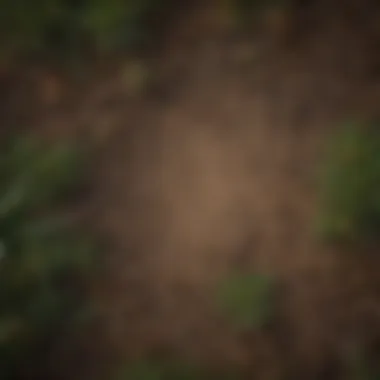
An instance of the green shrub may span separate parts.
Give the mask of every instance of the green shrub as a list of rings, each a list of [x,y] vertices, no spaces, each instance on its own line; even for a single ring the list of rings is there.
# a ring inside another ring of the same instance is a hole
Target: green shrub
[[[378,128],[370,126],[359,126],[351,125],[341,131],[334,137],[328,150],[326,162],[322,173],[320,205],[320,213],[317,227],[324,238],[331,239],[355,241],[371,239],[377,236],[380,231],[380,136]]]
[[[237,329],[242,330],[261,329],[269,323],[274,315],[274,292],[275,288],[273,279],[269,277],[254,274],[252,275],[236,275],[228,278],[222,283],[218,289],[218,303],[221,310],[233,324]]]
[[[3,380],[24,378],[19,373],[27,366],[27,371],[42,359],[62,333],[67,330],[83,312],[83,305],[81,281],[85,270],[89,269],[94,251],[91,242],[78,235],[70,221],[62,217],[56,208],[62,200],[74,190],[77,181],[79,163],[77,151],[66,146],[49,147],[38,144],[30,139],[17,140],[8,147],[4,147],[0,155],[0,345],[0,372]]]

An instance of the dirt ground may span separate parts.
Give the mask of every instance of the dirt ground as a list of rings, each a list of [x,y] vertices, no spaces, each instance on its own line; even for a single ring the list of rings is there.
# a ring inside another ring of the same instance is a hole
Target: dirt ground
[[[45,136],[68,136],[94,141],[97,147],[93,192],[89,199],[90,225],[110,242],[105,261],[108,277],[101,285],[100,303],[104,309],[105,326],[112,349],[131,357],[173,354],[204,362],[215,368],[240,365],[249,378],[274,379],[285,372],[291,378],[335,379],[342,375],[351,351],[361,345],[376,353],[380,335],[380,313],[375,259],[357,260],[324,246],[316,239],[314,227],[317,190],[317,176],[325,144],[331,132],[348,119],[376,116],[380,91],[380,57],[374,41],[378,43],[380,34],[375,28],[378,15],[371,13],[372,21],[356,21],[357,9],[348,15],[307,9],[285,34],[264,34],[256,38],[232,35],[221,14],[204,6],[187,14],[163,43],[159,53],[145,59],[149,72],[154,74],[142,96],[131,89],[125,63],[106,64],[82,75],[83,82],[72,85],[58,73],[51,74],[33,69],[27,72],[20,88],[14,87],[4,107],[4,118],[13,125],[31,125],[42,130]],[[252,336],[236,335],[214,306],[214,293],[217,282],[232,271],[252,271],[272,275],[280,284],[278,320],[274,328]],[[20,100],[26,103],[22,114],[17,109]]]

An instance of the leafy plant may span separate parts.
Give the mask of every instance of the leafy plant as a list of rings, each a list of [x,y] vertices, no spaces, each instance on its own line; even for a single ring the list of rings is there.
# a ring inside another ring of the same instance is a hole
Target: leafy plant
[[[252,329],[260,329],[266,326],[270,321],[274,314],[274,283],[272,278],[254,274],[252,275],[235,275],[225,280],[220,286],[218,290],[218,302],[221,309],[232,323],[239,329],[247,330]]]
[[[380,231],[380,136],[378,128],[371,126],[350,125],[335,136],[328,150],[327,158],[322,175],[321,183],[320,212],[318,223],[318,228],[323,237],[330,239],[340,239],[354,241],[375,238]]]
[[[92,261],[94,251],[92,242],[79,236],[71,222],[60,216],[56,209],[60,202],[76,188],[78,178],[79,156],[75,149],[63,145],[52,147],[42,145],[31,139],[16,139],[9,147],[4,147],[0,155],[0,345],[0,372],[3,379],[23,378],[20,373],[22,367],[32,365],[47,353],[61,333],[70,326],[81,313],[83,301],[81,290],[82,275]]]

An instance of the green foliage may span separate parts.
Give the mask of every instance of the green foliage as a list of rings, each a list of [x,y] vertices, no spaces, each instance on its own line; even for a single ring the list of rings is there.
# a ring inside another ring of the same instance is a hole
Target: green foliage
[[[148,0],[42,0],[35,1],[24,0],[0,0],[0,39],[1,45],[0,58],[44,51],[71,52],[80,53],[83,49],[112,50],[123,48],[130,48],[148,38],[150,16],[165,6],[168,1]]]
[[[84,270],[88,268],[94,252],[91,242],[78,236],[69,220],[59,216],[54,206],[74,190],[77,181],[79,163],[77,151],[67,146],[50,147],[41,145],[30,139],[14,140],[11,146],[3,148],[0,158],[0,343],[0,368],[1,378],[5,380],[14,378],[25,363],[31,363],[45,354],[64,329],[68,328],[82,312],[81,281]]]
[[[219,289],[218,300],[221,310],[225,313],[228,318],[239,330],[260,329],[266,326],[271,320],[274,315],[274,283],[272,279],[266,276],[254,275],[236,275],[229,278],[222,283]]]
[[[352,125],[344,129],[334,138],[329,148],[321,182],[321,207],[318,227],[323,238],[356,241],[375,238],[380,232],[380,135],[377,126],[358,126]]]

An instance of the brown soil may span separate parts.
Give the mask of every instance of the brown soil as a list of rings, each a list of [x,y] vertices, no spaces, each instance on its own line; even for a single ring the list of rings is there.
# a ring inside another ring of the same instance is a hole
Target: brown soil
[[[248,378],[275,379],[282,373],[301,378],[338,378],[352,348],[373,345],[379,337],[380,325],[376,277],[367,271],[378,264],[340,255],[319,244],[314,235],[318,166],[323,156],[323,146],[331,131],[347,118],[371,116],[376,113],[380,90],[378,52],[371,46],[376,36],[367,20],[354,29],[350,16],[307,9],[285,40],[274,35],[258,38],[230,37],[221,15],[203,6],[181,22],[172,36],[167,38],[159,56],[146,60],[156,76],[143,96],[130,93],[123,77],[124,64],[103,66],[87,76],[97,79],[83,85],[56,88],[51,83],[42,89],[44,106],[36,107],[25,94],[31,110],[24,116],[12,111],[11,101],[7,105],[7,120],[27,121],[54,137],[70,135],[96,141],[98,152],[94,176],[94,192],[89,201],[92,226],[110,241],[106,256],[108,278],[100,285],[99,302],[103,308],[108,341],[117,351],[133,357],[174,354],[200,361],[217,368],[238,365],[245,369]],[[214,290],[218,281],[232,271],[253,271],[274,276],[280,283],[280,310],[276,327],[251,337],[236,335],[214,306]],[[54,88],[58,91],[59,99],[55,103]]]

